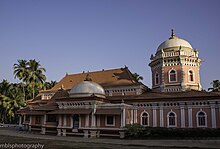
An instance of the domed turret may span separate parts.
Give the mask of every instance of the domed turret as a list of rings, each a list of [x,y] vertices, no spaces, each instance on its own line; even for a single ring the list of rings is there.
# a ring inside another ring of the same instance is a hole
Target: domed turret
[[[105,98],[105,92],[103,88],[98,84],[94,82],[90,81],[84,81],[80,83],[79,83],[72,88],[69,93],[70,95],[70,97],[86,97],[95,96],[103,98]]]
[[[172,33],[170,38],[162,43],[161,43],[157,49],[157,53],[158,52],[163,49],[164,50],[170,48],[178,47],[182,46],[180,47],[184,47],[188,48],[193,49],[190,43],[187,41],[176,36],[175,35],[173,30],[172,28]]]
[[[199,71],[200,71],[201,60],[198,56],[198,51],[192,47],[190,43],[187,41],[176,36],[175,35],[173,29],[172,32],[171,37],[167,40],[160,44],[155,55],[151,55],[150,61],[151,59],[151,61],[149,65],[151,67],[152,75],[152,88],[154,91],[171,92],[176,92],[190,90],[201,90],[200,77]]]

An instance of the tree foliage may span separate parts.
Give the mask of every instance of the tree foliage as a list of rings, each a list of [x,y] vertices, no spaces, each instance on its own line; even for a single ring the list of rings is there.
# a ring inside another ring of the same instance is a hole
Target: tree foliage
[[[33,98],[38,94],[40,90],[53,88],[52,87],[57,83],[56,81],[46,82],[46,77],[43,73],[47,70],[41,66],[40,62],[37,61],[33,59],[33,60],[26,61],[28,60],[18,60],[16,64],[13,65],[14,72],[14,77],[20,80],[22,82],[18,83],[10,83],[6,80],[3,80],[0,84],[0,123],[6,123],[14,121],[16,118],[16,111],[25,106],[26,104],[26,100]]]
[[[218,80],[213,80],[211,83],[212,87],[207,89],[210,91],[215,92],[220,92],[220,81]]]

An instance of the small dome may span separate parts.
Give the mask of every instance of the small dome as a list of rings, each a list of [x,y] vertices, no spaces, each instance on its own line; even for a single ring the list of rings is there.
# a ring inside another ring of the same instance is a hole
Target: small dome
[[[174,47],[181,47],[179,46],[183,47],[186,47],[192,49],[193,49],[190,43],[187,41],[178,37],[176,37],[172,29],[172,34],[170,38],[159,45],[158,50],[157,48],[157,52],[161,50],[162,49],[164,49]]]
[[[105,98],[105,92],[103,88],[98,84],[94,82],[90,81],[84,81],[80,83],[79,83],[72,88],[69,93],[70,95],[70,97],[89,97],[94,95],[95,96]]]

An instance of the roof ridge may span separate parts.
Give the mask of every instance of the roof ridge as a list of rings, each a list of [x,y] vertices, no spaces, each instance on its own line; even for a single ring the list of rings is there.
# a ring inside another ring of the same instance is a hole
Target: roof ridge
[[[124,68],[117,68],[113,69],[109,69],[105,70],[106,69],[96,71],[88,72],[74,73],[76,74],[72,73],[74,74],[68,74],[67,76],[77,75],[85,74],[90,73],[95,73],[104,72],[117,70],[126,69]],[[65,76],[65,77],[66,77],[66,76]]]

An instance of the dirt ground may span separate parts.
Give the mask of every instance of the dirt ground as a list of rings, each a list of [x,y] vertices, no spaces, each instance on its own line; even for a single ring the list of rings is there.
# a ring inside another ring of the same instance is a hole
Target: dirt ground
[[[0,149],[3,148],[15,147],[12,145],[19,145],[26,144],[22,148],[27,148],[32,149],[30,147],[34,148],[53,149],[76,149],[80,148],[85,149],[125,149],[123,148],[130,149],[187,149],[185,148],[192,149],[213,149],[220,148],[220,140],[132,140],[118,139],[102,138],[94,139],[88,138],[88,139],[80,137],[61,137],[50,135],[41,135],[37,133],[17,131],[13,128],[0,128]],[[20,148],[22,146],[14,146]],[[34,145],[32,146],[26,146],[28,145]]]

